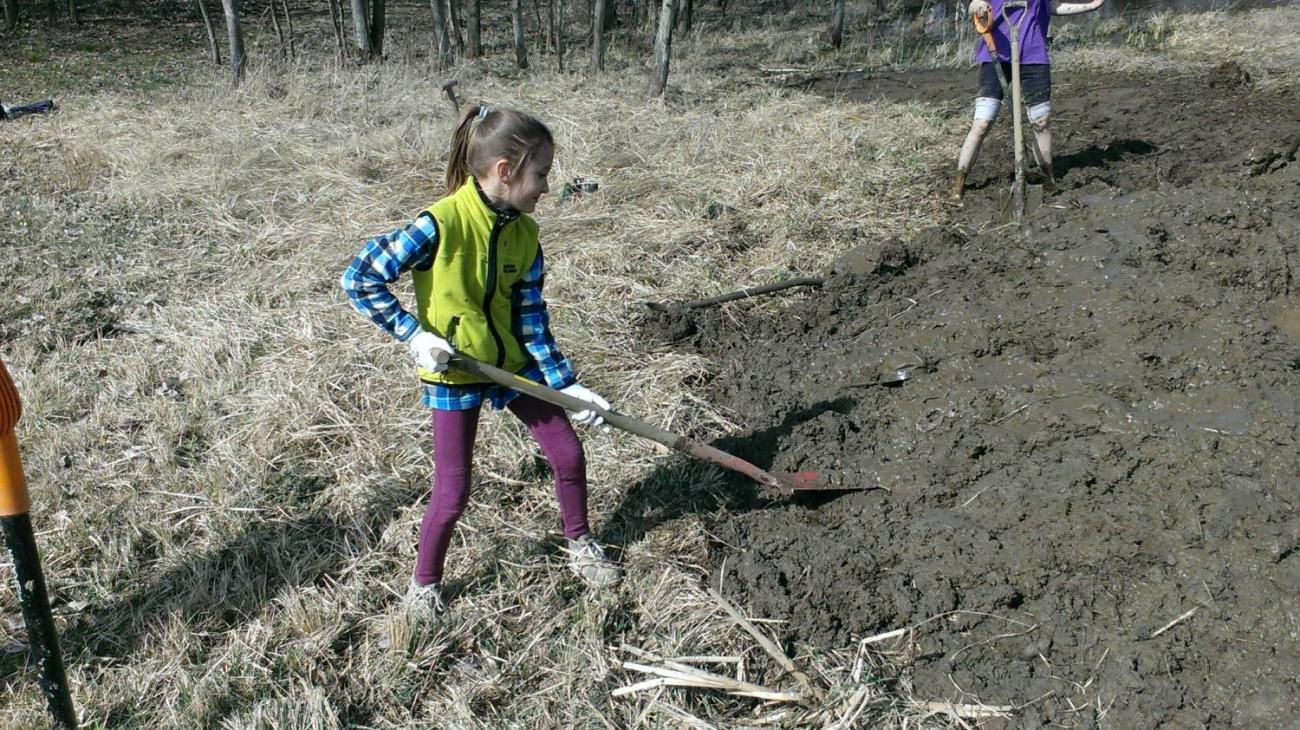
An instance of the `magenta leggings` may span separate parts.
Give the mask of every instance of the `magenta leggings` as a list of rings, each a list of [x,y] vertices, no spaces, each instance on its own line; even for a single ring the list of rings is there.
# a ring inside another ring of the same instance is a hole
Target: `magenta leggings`
[[[468,505],[471,479],[471,461],[481,407],[465,410],[433,410],[435,476],[431,498],[421,525],[414,578],[420,585],[441,581],[453,527]],[[520,395],[508,403],[507,408],[527,426],[550,464],[555,477],[555,489],[565,536],[574,540],[589,531],[587,518],[585,458],[581,444],[564,410],[531,397]]]

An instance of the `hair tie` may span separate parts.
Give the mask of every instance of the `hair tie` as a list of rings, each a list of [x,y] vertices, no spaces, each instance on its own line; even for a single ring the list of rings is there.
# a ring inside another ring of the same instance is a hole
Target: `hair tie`
[[[490,107],[486,106],[481,106],[478,113],[477,118],[480,121],[485,119],[492,111]]]

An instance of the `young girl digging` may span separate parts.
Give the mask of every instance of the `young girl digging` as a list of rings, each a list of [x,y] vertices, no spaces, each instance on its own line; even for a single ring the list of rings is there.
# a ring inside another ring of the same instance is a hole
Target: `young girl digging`
[[[1024,108],[1034,135],[1034,144],[1029,145],[1032,157],[1046,183],[1055,184],[1052,161],[1051,104],[1051,72],[1048,51],[1048,33],[1051,16],[1071,15],[1097,10],[1106,1],[1068,2],[1061,0],[1028,0],[1026,8],[1009,10],[1008,19],[1020,25],[1020,74]],[[1002,14],[1003,0],[973,0],[969,5],[969,15],[990,17],[994,23],[991,29],[1000,72],[994,65],[995,60],[984,42],[977,43],[975,60],[980,63],[978,94],[975,100],[973,122],[961,148],[951,194],[953,200],[960,201],[964,195],[966,178],[977,158],[982,144],[1003,104],[1003,91],[997,74],[1008,81],[1011,77],[1010,29]]]
[[[553,137],[545,124],[520,111],[469,105],[453,136],[446,178],[446,196],[423,211],[405,227],[368,241],[343,275],[341,283],[355,308],[408,347],[424,385],[423,404],[432,409],[435,474],[432,493],[420,530],[414,574],[404,600],[413,610],[439,612],[446,609],[441,584],[452,529],[468,503],[472,454],[482,403],[508,409],[528,427],[552,468],[571,570],[597,589],[616,584],[622,575],[588,530],[585,458],[581,444],[563,409],[450,369],[435,356],[456,353],[495,365],[607,409],[606,401],[577,382],[573,367],[556,346],[542,294],[544,266],[537,225],[530,216],[547,187],[554,153]],[[408,270],[415,286],[416,313],[405,311],[388,287]],[[604,422],[593,410],[571,413],[572,421],[598,427]]]

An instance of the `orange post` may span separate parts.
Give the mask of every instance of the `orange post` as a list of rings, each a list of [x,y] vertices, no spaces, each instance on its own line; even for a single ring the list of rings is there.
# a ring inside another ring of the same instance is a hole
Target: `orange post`
[[[33,661],[40,667],[39,682],[57,728],[77,728],[77,722],[53,620],[34,534],[28,513],[30,504],[14,429],[21,415],[21,405],[17,391],[2,361],[0,361],[0,528],[13,561],[20,607],[27,629]]]
[[[15,388],[1,360],[0,363],[0,517],[26,513],[29,509],[29,502],[14,428],[21,415],[21,405]]]

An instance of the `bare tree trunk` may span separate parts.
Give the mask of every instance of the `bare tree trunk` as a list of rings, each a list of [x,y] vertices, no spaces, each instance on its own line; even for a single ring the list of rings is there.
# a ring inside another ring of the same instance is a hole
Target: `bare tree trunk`
[[[593,36],[592,55],[590,69],[592,73],[601,73],[604,69],[605,41],[604,29],[606,4],[605,0],[593,0],[593,9],[592,32]]]
[[[604,32],[609,33],[616,29],[618,22],[618,13],[616,0],[604,0],[604,9],[605,15],[604,26]],[[646,0],[639,0],[643,5]]]
[[[383,60],[384,39],[386,28],[386,0],[372,0],[371,11],[370,35],[371,57]]]
[[[481,0],[470,0],[470,14],[468,24],[468,40],[466,50],[466,58],[475,59],[482,55],[481,32]]]
[[[433,16],[434,26],[434,42],[437,58],[438,68],[446,68],[452,64],[451,48],[447,25],[446,12],[447,7],[442,0],[430,0],[430,5]]]
[[[458,0],[446,0],[447,4],[447,12],[448,30],[452,51],[454,57],[461,57],[464,53],[464,48],[462,32],[462,24],[459,15]]]
[[[644,11],[648,13],[646,0],[629,0],[628,11],[628,28],[635,29],[639,27],[643,20],[642,13]]]
[[[273,1],[268,11],[270,11],[273,30],[277,38],[277,46],[282,59],[286,57],[285,38],[279,20],[279,13]]]
[[[351,7],[353,19],[354,33],[356,44],[364,57],[369,58],[373,56],[370,33],[368,8],[366,0],[351,0]]]
[[[654,68],[650,86],[650,96],[661,96],[664,92],[666,87],[671,57],[671,46],[673,30],[675,23],[676,0],[662,0],[661,10],[655,44],[654,57]]]
[[[554,50],[555,46],[556,26],[555,3],[553,0],[547,0],[546,27],[546,32],[545,43],[547,50]],[[541,0],[538,0],[539,5]]]
[[[344,29],[344,21],[343,10],[339,0],[329,0],[329,4],[332,26],[336,43],[336,52],[340,60],[344,59],[346,45]]]
[[[528,64],[522,0],[511,0],[513,23],[513,40],[517,66],[521,69],[526,69]]]
[[[244,75],[246,60],[237,0],[222,0],[226,20],[228,40],[228,48],[232,73],[231,86],[238,86]]]
[[[79,11],[75,0],[67,0],[67,7],[71,23],[75,25],[79,25]]]
[[[564,30],[565,12],[564,0],[552,0],[554,23],[555,49],[557,60],[557,69],[562,72],[564,71],[564,57],[565,53]]]
[[[206,10],[205,4],[205,0],[195,0],[200,12],[206,29],[209,44],[209,48],[213,58],[214,65],[221,66],[220,50],[215,37],[215,32],[209,15]]]
[[[677,18],[680,31],[684,33],[690,32],[693,24],[693,0],[679,0],[679,17]]]
[[[19,15],[18,0],[4,0],[4,12],[6,29],[11,31],[15,29],[18,23]]]
[[[295,58],[295,39],[291,15],[290,12],[289,0],[281,0],[281,6],[284,14],[286,25],[286,30],[288,41],[288,51],[290,59]]]
[[[835,0],[834,7],[830,22],[829,33],[832,46],[838,50],[842,45],[845,20],[845,0]]]
[[[58,18],[58,5],[57,0],[47,0],[46,7],[47,21],[49,25],[56,25]]]
[[[534,11],[535,15],[535,25],[538,35],[538,46],[549,51],[550,47],[549,38],[546,37],[546,25],[543,21],[541,8],[542,0],[533,0]]]

